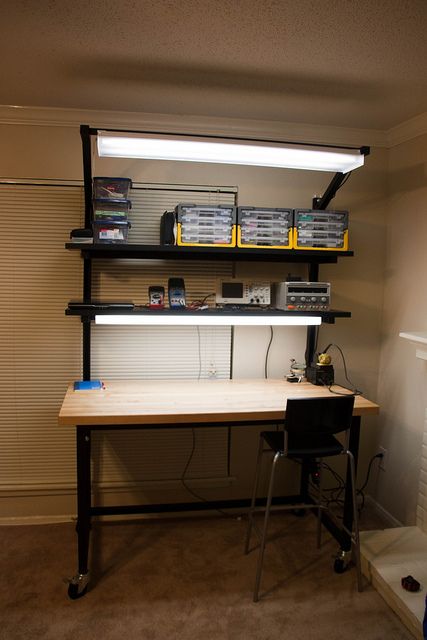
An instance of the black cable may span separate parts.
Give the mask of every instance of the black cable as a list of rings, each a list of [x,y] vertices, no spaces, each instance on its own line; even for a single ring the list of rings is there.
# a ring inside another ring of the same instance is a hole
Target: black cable
[[[331,493],[331,497],[325,500],[328,507],[332,503],[342,506],[343,502],[340,497],[345,488],[345,484],[343,478],[334,470],[326,463],[323,463],[323,468],[331,473],[336,481],[339,482],[337,486],[326,489],[323,489],[323,494]]]
[[[365,481],[362,486],[358,491],[362,492],[366,487],[368,483],[372,465],[375,459],[378,458],[380,459],[384,457],[382,453],[376,453],[371,459],[369,463],[366,477]]]
[[[338,482],[338,486],[332,488],[324,489],[322,493],[331,493],[331,498],[326,500],[327,506],[331,504],[336,504],[339,506],[343,506],[344,502],[340,497],[345,489],[345,483],[343,478],[326,463],[323,463],[323,468],[329,471]],[[364,490],[368,484],[372,466],[375,459],[380,459],[384,456],[377,452],[370,460],[367,471],[365,480],[361,487],[356,490],[356,495],[361,498],[361,503],[358,507],[359,514],[361,513],[365,505],[365,499]]]
[[[207,503],[209,502],[207,499],[201,496],[188,486],[186,481],[185,476],[193,457],[195,450],[196,444],[195,427],[191,428],[192,436],[192,445],[190,453],[183,471],[180,479],[182,484],[187,491],[195,498],[200,501]],[[238,518],[238,516],[234,516],[218,508],[212,509],[218,512],[224,516],[233,519]]]
[[[352,173],[352,171],[348,172],[345,178],[340,185],[336,191],[337,191],[344,186],[350,177]]]
[[[313,350],[314,356],[317,352],[317,351],[319,335],[320,326],[315,326],[315,333],[316,337],[315,339],[314,352]],[[311,365],[311,363],[307,363],[310,365]]]
[[[343,363],[345,379],[354,388],[356,387],[348,377],[348,375],[346,363],[344,355],[342,350],[337,344],[333,343],[330,345],[333,346],[338,349],[341,355]]]
[[[338,345],[334,343],[330,343],[322,353],[326,353],[330,347],[335,347],[340,352],[342,359],[343,363],[345,380],[349,383],[352,388],[348,389],[354,395],[362,395],[362,391],[358,390],[351,380],[348,377],[347,368],[345,358],[342,349]],[[332,390],[332,385],[325,385],[331,393],[338,395],[348,395],[348,394]],[[348,387],[343,387],[346,388]]]
[[[332,388],[333,385],[324,385],[327,386],[329,392],[336,395],[345,396],[353,396],[362,395],[362,392],[356,389],[350,389],[344,386],[345,385],[339,385],[347,390],[351,393],[340,392],[333,389]]]
[[[202,310],[205,306],[206,300],[210,297],[216,295],[215,293],[211,293],[207,295],[202,299],[200,300],[195,300],[190,303],[186,305],[186,308],[192,310]]]
[[[211,293],[207,295],[202,299],[201,304],[204,305],[206,301],[209,297],[217,295],[215,293]]]
[[[274,334],[272,325],[271,327],[270,325],[270,338],[266,352],[265,359],[265,365],[264,369],[265,379],[269,378],[268,377],[268,373],[267,371],[268,365],[268,358],[270,349],[273,339]]]

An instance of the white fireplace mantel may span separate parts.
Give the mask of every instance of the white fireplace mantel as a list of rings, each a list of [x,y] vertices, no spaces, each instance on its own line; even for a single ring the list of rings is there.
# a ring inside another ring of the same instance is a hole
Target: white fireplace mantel
[[[421,332],[400,332],[399,336],[410,341],[416,348],[416,357],[427,361],[427,334],[426,330]]]

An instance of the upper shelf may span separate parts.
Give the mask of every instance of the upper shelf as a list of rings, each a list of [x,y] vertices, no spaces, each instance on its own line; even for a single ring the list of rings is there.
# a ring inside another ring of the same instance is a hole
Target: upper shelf
[[[209,260],[260,262],[295,262],[336,263],[338,258],[353,256],[353,251],[339,251],[276,249],[253,249],[206,247],[191,247],[132,244],[88,244],[66,243],[66,249],[75,250],[80,250],[83,256],[88,258],[113,259],[125,258],[130,259]]]

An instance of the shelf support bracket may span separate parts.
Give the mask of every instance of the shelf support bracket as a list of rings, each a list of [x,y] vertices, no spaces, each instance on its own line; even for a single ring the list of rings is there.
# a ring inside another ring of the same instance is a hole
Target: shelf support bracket
[[[312,203],[312,208],[316,210],[325,210],[328,206],[331,201],[335,196],[337,191],[342,184],[344,180],[348,174],[337,172],[332,179],[322,197],[314,197]]]

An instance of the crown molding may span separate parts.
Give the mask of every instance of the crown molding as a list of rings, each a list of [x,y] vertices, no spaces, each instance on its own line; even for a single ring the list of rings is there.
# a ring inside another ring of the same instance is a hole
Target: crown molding
[[[427,133],[427,111],[387,130],[349,128],[332,126],[260,120],[223,118],[203,116],[117,111],[69,109],[64,108],[34,107],[0,105],[0,124],[59,127],[76,127],[83,123],[99,128],[124,128],[183,133],[227,135],[246,137],[259,137],[267,139],[309,143],[383,147],[390,148]]]
[[[183,133],[210,134],[245,137],[257,137],[266,139],[308,143],[382,147],[386,147],[386,135],[384,131],[371,129],[362,129],[260,120],[219,118],[215,117],[114,111],[70,109],[0,105],[0,124],[59,127],[75,127],[81,124],[88,124],[97,128],[122,128]]]
[[[387,147],[393,147],[408,141],[421,135],[427,134],[427,112],[425,112],[389,129],[386,133],[386,137]]]

